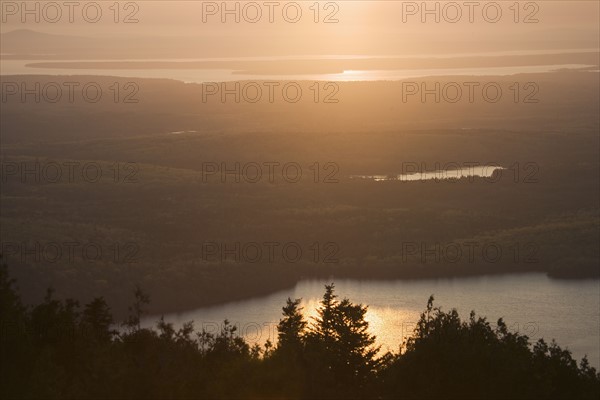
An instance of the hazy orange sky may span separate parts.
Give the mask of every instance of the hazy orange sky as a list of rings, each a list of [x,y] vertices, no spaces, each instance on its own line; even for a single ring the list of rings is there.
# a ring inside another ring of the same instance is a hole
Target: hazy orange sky
[[[244,21],[243,14],[240,23],[235,23],[232,16],[228,16],[228,22],[222,24],[220,10],[214,15],[208,15],[203,23],[203,9],[207,9],[209,2],[220,8],[224,2],[186,1],[149,1],[121,2],[120,20],[131,13],[140,22],[134,23],[113,23],[114,10],[109,9],[114,1],[100,1],[103,14],[98,23],[88,23],[82,17],[81,7],[74,10],[74,22],[67,21],[67,7],[62,7],[63,16],[57,24],[45,21],[42,12],[40,22],[33,22],[33,15],[25,16],[28,22],[22,23],[21,2],[2,1],[2,33],[17,29],[30,29],[45,33],[97,37],[143,36],[164,37],[211,37],[216,43],[220,40],[238,41],[240,48],[256,48],[276,44],[278,48],[288,46],[290,54],[334,53],[341,54],[359,54],[367,52],[381,52],[385,54],[422,54],[430,52],[464,52],[466,48],[476,52],[557,48],[598,48],[600,32],[599,25],[600,1],[520,1],[519,16],[515,16],[514,1],[477,1],[473,7],[473,22],[469,21],[469,8],[466,1],[449,2],[427,2],[427,7],[433,8],[438,3],[441,20],[436,24],[434,15],[428,15],[426,24],[421,21],[422,2],[380,1],[353,1],[319,2],[319,21],[330,15],[339,22],[333,23],[314,22],[314,1],[296,1],[303,13],[298,23],[287,23],[282,16],[282,8],[290,1],[278,1],[274,8],[274,23],[269,23],[267,1],[237,2],[242,11],[247,3],[257,4],[263,14],[257,24]],[[502,14],[497,23],[486,22],[482,9],[492,3],[489,14],[494,17],[496,4],[500,6]],[[448,18],[454,18],[457,4],[463,16],[454,24],[444,18],[443,10],[447,10]],[[539,22],[530,24],[522,21],[530,14]],[[414,5],[419,8],[413,16],[410,12]],[[235,7],[234,2],[228,1],[228,7]],[[254,15],[254,9],[250,8],[248,12]],[[54,14],[54,10],[48,9],[48,13]],[[403,9],[406,13],[403,23]]]

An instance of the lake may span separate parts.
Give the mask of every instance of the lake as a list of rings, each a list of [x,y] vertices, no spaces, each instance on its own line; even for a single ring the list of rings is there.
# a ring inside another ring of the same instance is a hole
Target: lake
[[[501,171],[506,169],[496,165],[483,165],[457,169],[444,169],[432,171],[421,171],[409,173],[390,175],[353,175],[349,178],[358,179],[362,179],[378,181],[399,181],[403,182],[414,181],[437,180],[454,180],[464,178],[481,177],[486,178],[490,178],[495,181],[501,177],[498,175],[494,176],[494,174],[497,170],[501,175]]]
[[[367,319],[383,350],[397,351],[400,345],[412,332],[421,312],[425,309],[429,295],[435,295],[434,304],[447,311],[456,307],[463,320],[468,318],[471,310],[482,316],[486,316],[493,326],[501,316],[511,331],[518,331],[528,335],[533,342],[542,337],[548,342],[554,338],[561,347],[570,349],[578,360],[586,354],[592,365],[598,368],[600,363],[600,280],[558,280],[549,278],[544,274],[532,273],[527,274],[416,280],[370,281],[347,280],[335,279],[337,294],[341,297],[348,297],[351,301],[368,305]],[[303,299],[304,313],[309,320],[313,316],[324,291],[325,280],[306,280],[300,282],[293,288],[250,300],[200,308],[192,311],[165,315],[165,321],[174,323],[176,327],[187,321],[193,320],[197,331],[203,328],[210,332],[217,332],[225,318],[237,326],[240,333],[251,343],[263,343],[268,339],[275,343],[277,336],[276,325],[281,315],[281,309],[287,297]],[[147,327],[154,326],[160,316],[148,316],[143,319],[142,326]]]

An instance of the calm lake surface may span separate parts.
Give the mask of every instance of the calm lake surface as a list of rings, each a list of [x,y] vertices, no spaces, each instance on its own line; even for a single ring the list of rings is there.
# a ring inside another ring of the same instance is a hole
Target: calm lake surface
[[[351,178],[354,178],[378,181],[400,181],[404,182],[411,181],[438,180],[448,180],[475,177],[493,178],[494,172],[499,171],[500,173],[504,168],[494,165],[485,165],[483,166],[474,166],[466,168],[456,169],[439,170],[427,172],[423,171],[411,173],[391,175],[352,175]],[[500,179],[496,177],[492,179]]]
[[[600,280],[557,280],[548,278],[545,274],[520,274],[431,280],[375,281],[335,280],[337,295],[369,306],[367,317],[371,329],[382,349],[397,351],[400,345],[412,332],[420,314],[425,308],[429,295],[435,295],[434,304],[447,311],[455,307],[463,320],[468,319],[471,310],[482,316],[486,316],[494,327],[499,317],[503,317],[510,330],[527,334],[533,342],[542,337],[547,341],[555,339],[561,347],[570,349],[577,360],[586,354],[592,365],[598,368],[600,364]],[[196,330],[218,331],[225,317],[238,327],[240,333],[251,343],[263,343],[268,339],[275,343],[277,336],[276,325],[281,315],[281,309],[287,297],[303,299],[302,303],[307,319],[315,315],[315,310],[324,291],[325,280],[306,280],[300,282],[293,288],[250,300],[197,309],[192,311],[165,315],[165,320],[179,326],[184,322],[193,320]],[[148,316],[141,322],[144,327],[152,327],[161,316]]]

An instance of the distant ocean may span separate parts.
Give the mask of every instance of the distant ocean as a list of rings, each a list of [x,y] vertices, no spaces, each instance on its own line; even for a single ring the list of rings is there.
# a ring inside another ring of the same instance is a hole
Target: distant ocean
[[[246,80],[309,80],[342,82],[359,81],[395,81],[419,77],[452,76],[504,76],[527,73],[548,73],[562,69],[575,69],[592,68],[597,71],[597,66],[584,64],[523,65],[517,66],[405,69],[365,69],[357,70],[349,69],[334,73],[279,74],[246,72],[232,68],[212,69],[198,68],[196,63],[201,62],[233,62],[271,61],[340,60],[387,59],[436,58],[428,55],[418,56],[363,56],[351,55],[337,56],[298,56],[276,57],[218,58],[193,59],[130,60],[59,60],[42,57],[38,59],[17,60],[0,58],[0,70],[2,75],[90,75],[144,78],[153,78],[174,79],[188,83],[219,82]],[[140,64],[139,68],[118,69],[110,67],[94,67],[95,62],[135,62]],[[447,55],[436,59],[445,60],[461,57],[477,57],[496,56],[500,54],[463,54]],[[85,68],[65,68],[59,64],[63,62],[76,63],[88,63]],[[46,64],[57,63],[57,67],[31,67],[36,63]],[[506,53],[499,56],[520,55],[524,52]],[[152,66],[153,61],[162,63],[161,67]],[[555,54],[568,54],[570,51],[558,52]],[[171,63],[173,68],[164,67]]]

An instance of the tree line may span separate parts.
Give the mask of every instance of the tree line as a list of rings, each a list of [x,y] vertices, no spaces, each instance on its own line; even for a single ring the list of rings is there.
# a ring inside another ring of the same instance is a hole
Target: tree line
[[[128,317],[118,330],[110,309],[104,298],[97,298],[82,307],[75,299],[57,300],[50,289],[41,305],[29,306],[23,304],[5,265],[0,268],[1,353],[0,396],[6,399],[19,398],[218,399],[290,398],[367,399],[450,399],[552,399],[556,398],[595,399],[600,398],[600,376],[584,357],[578,364],[569,351],[554,342],[548,344],[542,339],[531,345],[527,336],[510,332],[501,318],[495,327],[472,311],[467,320],[462,320],[456,310],[446,312],[435,306],[431,296],[413,334],[402,346],[398,353],[381,352],[365,318],[367,306],[336,296],[334,284],[326,286],[315,317],[308,321],[304,316],[300,299],[287,299],[279,322],[277,343],[250,346],[237,332],[237,328],[226,320],[219,333],[196,332],[191,321],[178,328],[161,318],[154,329],[141,328],[139,321],[150,298],[141,290],[136,288]]]

